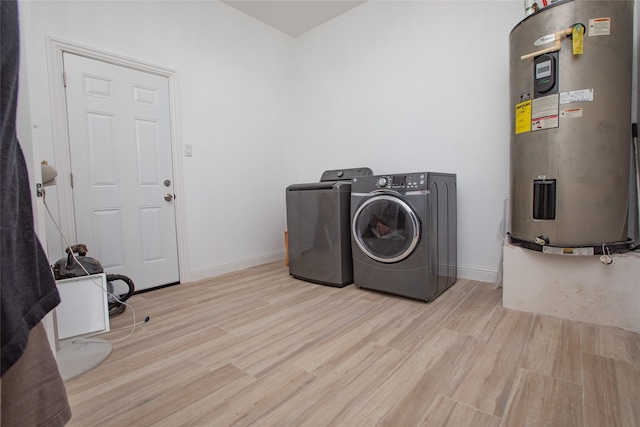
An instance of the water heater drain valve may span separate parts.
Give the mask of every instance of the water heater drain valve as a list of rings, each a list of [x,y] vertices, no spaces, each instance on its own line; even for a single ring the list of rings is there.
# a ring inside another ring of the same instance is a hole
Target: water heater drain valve
[[[549,244],[549,240],[548,237],[543,236],[539,236],[535,239],[535,243],[541,246],[543,246]]]

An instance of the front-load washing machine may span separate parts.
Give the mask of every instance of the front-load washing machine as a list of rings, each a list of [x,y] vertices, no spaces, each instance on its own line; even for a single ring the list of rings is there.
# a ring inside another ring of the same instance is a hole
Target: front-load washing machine
[[[350,228],[350,207],[351,179],[358,176],[369,175],[373,173],[370,168],[352,168],[354,169],[331,170],[323,172],[319,183],[295,184],[286,187],[286,207],[287,219],[289,272],[294,278],[325,285],[343,287],[353,282]]]
[[[455,174],[421,172],[414,173],[357,177],[352,179],[351,198],[351,223],[354,284],[358,287],[430,302],[455,283],[457,276],[457,218],[456,203],[457,183]]]

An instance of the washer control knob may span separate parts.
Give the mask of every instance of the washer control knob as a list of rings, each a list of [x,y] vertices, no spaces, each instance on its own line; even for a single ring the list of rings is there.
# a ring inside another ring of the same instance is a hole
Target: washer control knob
[[[387,184],[388,183],[387,178],[383,177],[379,177],[381,178],[378,178],[377,183],[380,187],[385,187]]]

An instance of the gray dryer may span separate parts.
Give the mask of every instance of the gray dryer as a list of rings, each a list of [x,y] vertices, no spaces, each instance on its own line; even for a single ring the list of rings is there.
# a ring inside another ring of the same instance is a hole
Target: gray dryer
[[[457,279],[457,179],[455,174],[422,172],[414,173],[361,177],[353,180],[351,198],[354,284],[358,287],[430,302],[455,283]]]

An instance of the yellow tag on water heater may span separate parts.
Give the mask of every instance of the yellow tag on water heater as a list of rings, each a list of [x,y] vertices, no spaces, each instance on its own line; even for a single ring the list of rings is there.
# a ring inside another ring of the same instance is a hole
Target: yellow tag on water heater
[[[532,114],[532,100],[527,100],[516,105],[515,118],[515,133],[518,134],[529,132],[531,132]]]
[[[583,49],[584,33],[585,29],[582,24],[576,24],[572,30],[573,54],[578,55],[583,54]]]

